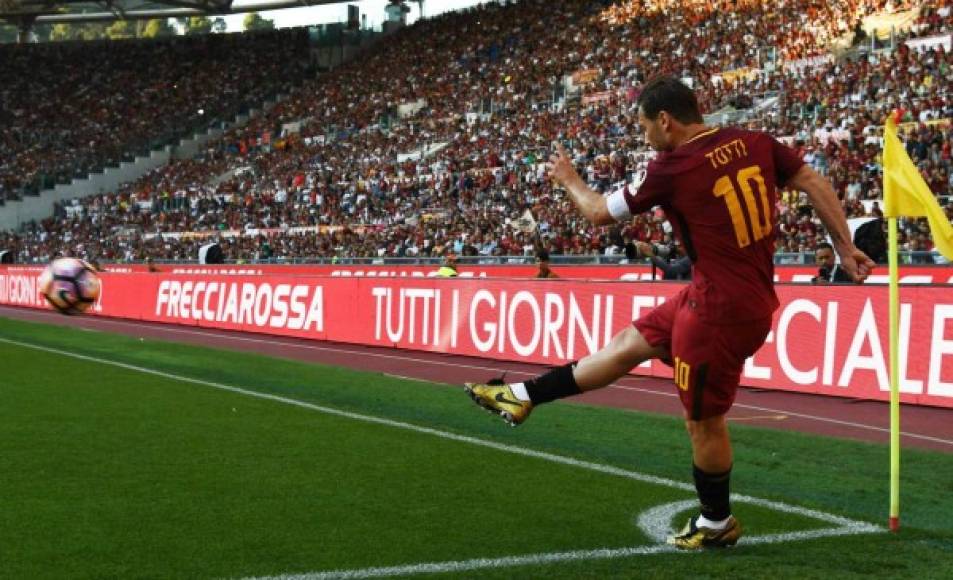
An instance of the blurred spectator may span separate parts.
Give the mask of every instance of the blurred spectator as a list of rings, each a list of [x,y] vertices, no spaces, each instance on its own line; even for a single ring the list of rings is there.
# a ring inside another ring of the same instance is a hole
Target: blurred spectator
[[[559,276],[555,272],[550,269],[550,256],[548,251],[544,250],[539,250],[536,254],[536,261],[538,268],[535,277],[538,278],[558,278]]]
[[[691,280],[692,260],[685,252],[681,244],[674,243],[663,258],[660,254],[659,249],[656,245],[643,242],[638,242],[637,246],[641,254],[649,258],[650,264],[662,271],[662,280]]]
[[[448,253],[445,258],[444,262],[437,272],[437,277],[456,277],[458,276],[456,255],[452,253]]]

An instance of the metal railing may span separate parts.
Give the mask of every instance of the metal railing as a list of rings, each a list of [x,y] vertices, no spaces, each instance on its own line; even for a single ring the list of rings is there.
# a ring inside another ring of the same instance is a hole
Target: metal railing
[[[321,265],[362,266],[430,266],[439,267],[444,261],[443,257],[420,256],[416,257],[307,257],[237,260],[225,260],[227,265],[266,264],[279,265],[303,265],[308,264]],[[623,255],[550,255],[550,263],[555,266],[594,265],[618,266],[633,265],[648,265],[649,261],[644,258],[628,259]],[[457,256],[457,263],[461,266],[530,265],[537,263],[534,255],[495,256],[484,256]],[[899,252],[900,263],[907,265],[948,265],[947,261],[937,252],[915,252]],[[775,265],[815,265],[814,253],[778,253],[774,255]],[[171,261],[155,260],[155,263],[195,263],[191,261]]]

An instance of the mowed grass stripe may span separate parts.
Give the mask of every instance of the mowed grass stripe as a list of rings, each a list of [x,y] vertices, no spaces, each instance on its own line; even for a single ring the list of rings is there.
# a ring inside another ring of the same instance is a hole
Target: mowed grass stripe
[[[353,420],[377,424],[502,451],[634,480],[694,493],[694,485],[651,475],[512,445],[508,445],[375,416],[360,414],[240,387],[173,374],[138,366],[84,355],[32,344],[0,338],[0,342],[4,342],[25,348],[31,348],[63,356],[152,375],[176,381],[206,386],[246,396],[278,402]],[[840,516],[741,494],[734,494],[735,500],[809,517],[844,526],[853,526],[875,530],[880,528]]]
[[[26,323],[0,318],[0,336],[224,383],[254,384],[256,389],[316,403],[434,427],[489,440],[590,459],[613,466],[631,466],[670,478],[686,478],[687,447],[681,422],[668,417],[576,405],[556,404],[539,409],[528,424],[512,431],[476,409],[456,389],[415,381],[398,381],[376,374],[162,341],[137,339],[96,332],[80,332],[67,327]],[[651,557],[533,565],[531,575],[558,578],[682,578],[688,575],[763,577],[769,569],[773,578],[861,578],[891,570],[904,577],[941,578],[953,565],[952,527],[939,515],[953,508],[951,456],[934,452],[905,452],[904,529],[900,535],[880,534],[817,539],[805,542],[761,545],[685,558],[680,554],[657,553]],[[736,446],[735,489],[866,519],[879,520],[886,507],[885,447],[744,426],[733,427]],[[256,552],[256,538],[251,538],[228,568],[242,573],[196,574],[192,576],[249,576],[339,568],[320,556],[340,533],[286,526],[287,562],[266,543]],[[538,536],[536,528],[553,525],[552,515],[530,513],[479,538],[479,530],[468,537],[463,544],[512,548],[489,555],[533,553],[527,542]],[[745,503],[735,507],[749,529],[748,539],[797,528],[816,529],[816,521],[802,522]],[[599,482],[587,480],[571,493],[589,497],[581,522],[598,521],[602,503],[619,512],[628,493],[599,495]],[[0,463],[10,457],[3,449],[9,419],[30,422],[9,405],[6,389],[7,368],[0,377]],[[187,576],[181,570],[196,570],[195,561],[176,572],[151,573],[145,568],[101,576],[150,577]],[[546,469],[532,484],[509,493],[530,495],[550,492]],[[415,545],[426,557],[402,560],[408,565],[444,558],[429,546]],[[509,578],[524,571],[490,568],[479,571],[480,578]],[[28,372],[28,379],[58,374],[44,354],[40,370]],[[591,526],[585,523],[574,528],[553,531],[555,536],[577,538]],[[401,565],[401,561],[356,561],[347,568]],[[40,574],[12,574],[5,560],[0,577],[36,577]],[[477,554],[451,550],[453,558],[486,557],[487,550]],[[428,525],[456,524],[452,514],[444,514]],[[21,357],[3,354],[2,359],[20,368]],[[371,535],[363,541],[369,554],[378,547]],[[55,544],[60,530],[53,528],[43,539]],[[515,475],[508,472],[490,485],[500,486]],[[225,534],[256,535],[238,526]],[[83,509],[71,508],[71,515],[89,520]],[[73,557],[87,562],[91,555],[80,549]],[[273,468],[266,453],[260,470]],[[143,541],[136,550],[160,548]],[[566,508],[560,503],[550,503],[549,512]],[[309,543],[303,548],[298,542],[302,534]],[[0,536],[14,528],[3,524]],[[51,576],[84,576],[60,572]],[[640,511],[635,501],[629,515]],[[531,462],[515,456],[518,465]],[[14,545],[0,537],[0,546]],[[98,368],[95,375],[112,375]],[[676,492],[682,500],[691,494]]]
[[[101,364],[4,348],[5,354],[19,360],[19,370],[4,387],[9,415],[4,418],[4,472],[18,471],[24,476],[4,487],[10,504],[18,508],[0,515],[4,530],[18,530],[3,542],[10,549],[3,565],[14,577],[66,576],[236,576],[318,568],[362,567],[437,558],[499,556],[504,546],[469,542],[470,536],[489,537],[519,525],[510,512],[486,508],[484,502],[501,507],[511,501],[511,490],[538,489],[533,498],[518,502],[518,515],[538,524],[521,532],[521,549],[528,551],[640,544],[648,541],[631,522],[633,515],[655,503],[685,496],[682,492],[655,486],[633,486],[616,478],[478,447],[334,414],[317,414],[310,407],[277,405],[269,398],[236,397],[228,392],[193,388],[189,383],[129,369],[104,372]],[[32,369],[46,368],[45,378],[35,381]],[[15,427],[14,408],[25,420]]]
[[[521,455],[569,466],[578,467],[608,475],[619,476],[645,483],[673,488],[681,490],[690,491],[690,486],[682,483],[602,465],[596,464],[513,446],[509,446],[405,423],[333,409],[295,400],[232,386],[180,376],[128,364],[105,360],[51,348],[0,338],[0,342],[37,350],[99,365],[107,365],[134,372],[148,375],[152,378],[166,379],[183,383],[199,384],[205,386],[210,386],[220,390],[269,401],[275,401],[294,406],[320,412],[327,415],[405,430],[458,442],[463,442],[513,454]],[[804,517],[813,517],[827,521],[841,524],[846,523],[853,532],[870,531],[861,524],[842,518],[808,510],[775,504],[770,505],[776,509],[780,507],[786,511],[796,513]],[[124,373],[120,373],[121,377],[115,377],[105,385],[102,382],[103,375],[99,374],[92,379],[100,384],[93,388],[100,390],[118,382],[118,390],[124,392],[112,392],[110,399],[110,412],[115,413],[121,405],[115,403],[123,400],[123,396],[128,396],[130,390],[123,386],[126,382],[135,381]],[[491,505],[504,505],[511,500],[509,493],[498,488],[494,489],[492,483],[488,483],[488,490],[478,488],[474,490],[473,498],[478,499],[477,503],[486,501]],[[161,408],[161,402],[156,399],[157,391],[149,392],[148,387],[141,384],[136,393],[138,399],[147,398],[152,403],[149,414],[166,420],[171,419],[168,408],[165,413],[156,413],[156,407]],[[363,454],[360,446],[351,441],[338,441],[332,446],[346,455],[353,453]],[[70,372],[60,369],[48,376],[56,377],[65,376],[74,377],[70,382],[77,386],[83,382],[81,372]],[[407,453],[404,461],[433,464],[432,457],[421,458],[415,457],[413,453]],[[338,434],[345,430],[339,425],[322,429],[322,433]],[[365,465],[361,467],[368,471],[373,471],[384,458],[374,458],[372,466]],[[618,498],[614,496],[602,504],[603,508],[613,509]],[[395,456],[382,445],[376,446],[375,451],[381,453],[385,456]],[[616,557],[641,553],[640,549],[633,552],[623,550],[614,552]],[[614,530],[627,530],[624,517],[621,522],[615,521]],[[525,502],[520,502],[519,511],[522,517],[529,517],[525,513]],[[639,500],[645,501],[646,497],[652,497],[658,494],[648,494],[643,492],[639,494]],[[371,517],[364,517],[358,518],[365,521],[378,519],[382,514],[378,513]],[[543,559],[539,562],[554,561],[561,556],[552,555]],[[639,505],[639,502],[629,502],[624,509],[630,510]],[[439,505],[440,502],[433,502],[436,509],[442,513],[444,508],[449,507]],[[533,465],[520,465],[518,470],[533,470]],[[572,538],[573,546],[578,546],[582,538]],[[190,411],[194,413],[197,409],[201,409],[201,405],[194,406],[190,405]],[[631,540],[631,532],[628,538],[613,538],[616,542],[623,540]],[[764,507],[768,504],[752,499],[751,501]],[[507,485],[514,485],[513,489],[522,489],[509,480]],[[493,498],[494,491],[498,494],[502,491],[502,497]],[[527,483],[531,488],[539,484],[531,481]],[[394,561],[399,561],[404,554],[397,554]],[[328,465],[325,457],[323,468],[326,472]],[[361,443],[365,443],[371,438],[364,436]],[[527,562],[534,560],[523,557],[520,561]],[[495,530],[503,522],[497,522],[493,526]],[[218,405],[219,411],[230,403],[226,402],[224,406]],[[453,512],[458,513],[459,507],[453,506]],[[573,485],[562,488],[569,490],[574,489]],[[197,398],[195,394],[189,394],[190,399]],[[232,406],[232,413],[237,413],[237,409]],[[566,501],[557,502],[565,507]],[[158,390],[167,388],[159,385]],[[499,515],[505,516],[505,509]],[[455,477],[454,484],[460,480]],[[472,560],[467,566],[473,566]],[[594,514],[589,512],[587,518]],[[397,501],[396,504],[402,504],[402,501]],[[601,540],[604,536],[596,536]],[[22,360],[28,357],[18,357]],[[583,500],[583,495],[577,497]],[[642,503],[643,508],[648,504]],[[434,554],[427,552],[430,557]],[[80,401],[73,401],[74,405]],[[117,390],[114,386],[111,391]],[[440,476],[447,475],[441,472]],[[404,500],[403,496],[397,499]],[[500,563],[489,564],[494,566]],[[506,479],[510,479],[506,473]],[[538,555],[531,558],[539,558]],[[91,394],[85,393],[86,397]],[[587,502],[593,498],[589,497]],[[589,552],[595,554],[600,552]],[[491,518],[481,518],[486,520]]]

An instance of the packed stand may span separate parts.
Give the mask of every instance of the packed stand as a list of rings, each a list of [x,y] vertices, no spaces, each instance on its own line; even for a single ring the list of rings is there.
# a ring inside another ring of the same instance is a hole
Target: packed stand
[[[753,128],[770,130],[800,149],[806,161],[832,179],[850,215],[876,214],[879,191],[880,124],[890,107],[906,106],[908,118],[918,121],[950,118],[949,55],[938,49],[916,58],[904,50],[830,64],[821,59],[802,67],[776,66],[773,73],[729,78],[725,71],[759,67],[775,45],[783,48],[778,65],[819,55],[830,36],[848,29],[867,3],[791,1],[780,5],[734,1],[731,13],[719,2],[693,2],[683,11],[669,2],[596,3],[577,0],[558,4],[537,1],[442,16],[399,33],[382,47],[296,91],[265,117],[216,143],[178,196],[162,183],[167,173],[180,174],[175,164],[96,202],[78,202],[73,216],[63,214],[26,232],[20,259],[44,260],[60,252],[96,254],[110,260],[195,259],[197,246],[214,234],[232,259],[366,257],[409,257],[452,252],[484,256],[529,254],[540,245],[554,254],[630,253],[634,241],[671,245],[670,230],[661,215],[647,214],[614,228],[592,228],[573,210],[571,202],[547,181],[543,164],[556,138],[569,145],[582,173],[593,187],[604,192],[631,178],[652,156],[642,141],[633,106],[642,80],[658,71],[693,77],[706,108],[713,111],[745,95],[780,94],[781,100],[748,123]],[[908,147],[938,195],[950,195],[950,125],[920,125],[907,139]],[[824,234],[803,197],[794,192],[781,193],[778,251],[809,252]],[[580,70],[593,71],[579,98],[550,106],[564,76]],[[834,10],[823,19],[830,31],[811,47],[797,31],[811,10]],[[932,4],[925,10],[929,32],[951,29],[948,7]],[[919,222],[909,222],[904,243],[909,250],[925,247]],[[425,98],[426,106],[405,118],[399,118],[397,106]],[[398,156],[438,143],[445,148],[397,163]],[[303,119],[299,132],[281,133],[282,124]]]
[[[223,120],[231,120],[236,114],[277,94],[289,92],[307,76],[309,61],[307,30],[300,29],[234,35],[200,35],[171,39],[0,45],[0,196],[11,198],[78,177],[142,153]]]

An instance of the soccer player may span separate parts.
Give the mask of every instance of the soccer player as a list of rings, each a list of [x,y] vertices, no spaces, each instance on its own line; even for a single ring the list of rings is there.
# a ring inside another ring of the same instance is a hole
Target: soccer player
[[[660,205],[693,263],[692,281],[682,291],[616,335],[605,348],[576,362],[561,366],[523,383],[466,384],[466,390],[476,403],[497,414],[514,426],[526,420],[534,406],[609,385],[646,359],[658,358],[673,367],[675,384],[680,395],[693,452],[693,475],[701,509],[670,542],[683,550],[735,545],[743,530],[731,513],[728,488],[733,459],[726,417],[735,397],[744,361],[762,346],[771,328],[772,314],[780,306],[772,286],[777,187],[786,186],[806,192],[830,235],[844,270],[854,282],[862,282],[875,264],[853,245],[844,215],[832,186],[793,152],[766,133],[705,126],[694,92],[675,77],[658,77],[647,83],[639,97],[639,122],[650,145],[661,153],[634,182],[604,197],[590,189],[575,171],[565,150],[560,145],[550,160],[550,177],[565,189],[580,212],[596,226],[625,220]]]

